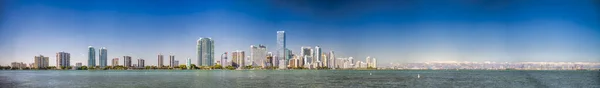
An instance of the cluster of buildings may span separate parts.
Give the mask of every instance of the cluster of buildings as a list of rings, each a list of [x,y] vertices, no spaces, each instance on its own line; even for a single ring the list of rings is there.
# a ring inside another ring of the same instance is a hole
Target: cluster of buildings
[[[438,62],[434,62],[414,63],[391,63],[391,67],[385,67],[388,69],[416,69],[439,70],[451,70],[458,69],[479,70],[512,70],[510,69],[519,70],[589,70],[600,69],[600,63],[588,62],[492,62],[488,61],[484,62],[468,62],[446,61],[442,61]]]
[[[321,47],[317,46],[313,47],[305,46],[301,47],[300,53],[294,54],[291,50],[287,48],[286,43],[286,35],[284,31],[277,31],[277,41],[276,49],[275,53],[267,51],[267,47],[263,45],[250,45],[250,55],[246,57],[246,52],[241,50],[231,51],[231,61],[228,61],[228,52],[223,53],[221,56],[221,60],[216,63],[225,66],[232,66],[241,69],[241,67],[248,66],[267,68],[270,67],[278,67],[278,69],[299,68],[315,69],[320,68],[330,68],[332,69],[341,68],[345,65],[352,66],[347,68],[376,68],[376,62],[375,58],[368,58],[366,62],[358,62],[359,65],[355,66],[353,60],[349,61],[348,60],[336,59],[334,51],[324,52]],[[198,50],[198,52],[202,52],[202,50]],[[198,46],[200,47],[200,43],[201,39]],[[209,52],[212,53],[212,51]]]
[[[237,50],[230,52],[231,56],[231,60],[229,60],[228,52],[223,53],[220,60],[215,61],[214,57],[214,40],[210,38],[201,38],[197,40],[197,52],[196,50],[197,59],[196,66],[211,66],[220,65],[224,67],[228,66],[232,66],[236,68],[241,69],[246,66],[260,67],[264,68],[271,67],[278,67],[278,69],[299,68],[315,69],[318,68],[330,68],[334,69],[339,68],[377,68],[377,62],[375,58],[367,57],[366,62],[358,61],[354,62],[353,57],[345,58],[336,58],[334,51],[324,52],[319,46],[311,47],[307,46],[301,47],[300,53],[294,54],[286,45],[286,33],[283,31],[277,31],[277,43],[275,52],[268,52],[267,47],[261,44],[257,45],[250,45],[250,50],[249,54],[241,50]],[[89,46],[88,49],[88,67],[95,67],[104,68],[108,66],[107,59],[107,49],[103,46],[96,53],[96,48]],[[145,67],[145,60],[141,58],[137,59],[137,64],[132,63],[132,56],[123,56],[122,61],[124,62],[120,65],[120,58],[112,58],[111,66],[120,66],[131,68],[141,68]],[[70,67],[70,53],[66,52],[58,52],[56,55],[56,68],[61,69],[60,67]],[[175,59],[175,55],[169,55],[168,64],[164,64],[164,55],[158,54],[157,61],[158,59],[158,67],[175,67],[179,65],[179,61]],[[34,57],[34,63],[30,64],[31,68],[43,69],[48,67],[49,58],[42,55]],[[28,67],[22,63],[14,62],[12,67]],[[185,65],[190,67],[192,63],[190,58],[187,57]],[[79,61],[75,67],[81,67],[82,65]]]

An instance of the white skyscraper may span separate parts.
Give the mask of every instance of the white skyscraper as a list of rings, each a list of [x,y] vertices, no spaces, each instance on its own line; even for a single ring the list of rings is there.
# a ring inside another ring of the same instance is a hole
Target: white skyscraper
[[[367,66],[367,67],[371,67],[371,57],[369,56],[367,56],[366,61],[365,59]]]
[[[283,60],[284,63],[278,63],[280,64],[284,64],[279,66],[280,69],[287,69],[287,67],[280,67],[283,66],[287,66],[288,55],[286,51],[287,51],[286,44],[286,35],[284,31],[277,31],[277,50],[276,54],[277,53],[276,57],[278,57],[275,59],[279,60]]]
[[[328,66],[333,69],[335,69],[339,66],[336,64],[336,58],[334,52],[335,51],[330,51],[329,54],[329,60],[328,58],[329,62],[328,64],[330,64]]]
[[[228,64],[227,62],[228,62],[227,58],[228,60],[227,53],[228,52],[224,52],[221,56],[221,65],[223,68],[229,65]]]
[[[319,46],[315,46],[314,55],[314,61],[313,59],[314,63],[313,61],[314,65],[312,66],[317,67],[321,67],[322,65],[322,60],[321,62],[322,58],[322,52],[320,47]]]
[[[376,58],[373,58],[372,61],[372,66],[373,68],[377,68],[377,62]]]
[[[353,57],[349,57],[348,60],[350,66],[349,67],[351,68],[355,66]]]

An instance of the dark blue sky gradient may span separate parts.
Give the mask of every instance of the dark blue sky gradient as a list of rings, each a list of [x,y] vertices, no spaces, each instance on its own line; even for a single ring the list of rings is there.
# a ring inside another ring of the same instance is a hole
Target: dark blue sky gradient
[[[363,60],[367,56],[376,57],[382,66],[390,62],[398,62],[402,63],[432,61],[487,61],[508,62],[531,61],[600,61],[600,1],[596,0],[375,0],[250,0],[244,1],[222,0],[184,0],[175,2],[170,0],[2,0],[0,6],[0,64],[7,65],[11,62],[33,62],[33,56],[40,54],[48,56],[55,61],[55,52],[64,51],[72,53],[72,64],[79,62],[86,64],[87,46],[107,47],[110,58],[130,55],[134,58],[144,58],[151,65],[156,64],[156,54],[174,54],[181,61],[189,57],[195,63],[195,41],[200,37],[210,37],[215,39],[216,54],[238,50],[248,51],[251,44],[265,44],[271,52],[275,49],[276,31],[283,30],[288,34],[288,47],[298,54],[301,46],[321,46],[326,51],[334,50],[339,57],[353,57],[358,60]]]

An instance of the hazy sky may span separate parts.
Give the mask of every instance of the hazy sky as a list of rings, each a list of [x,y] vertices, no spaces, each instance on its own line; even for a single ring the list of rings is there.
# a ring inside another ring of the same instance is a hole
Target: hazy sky
[[[33,56],[40,55],[50,56],[50,65],[56,65],[56,52],[63,51],[71,53],[71,65],[80,62],[87,66],[87,46],[93,46],[97,48],[104,47],[108,48],[109,65],[112,58],[130,55],[133,59],[146,58],[146,65],[156,65],[158,52],[166,55],[173,54],[183,64],[186,58],[192,58],[192,62],[196,62],[195,51],[196,40],[202,37],[211,37],[215,42],[215,59],[220,58],[220,53],[243,50],[249,53],[250,44],[265,44],[270,52],[274,52],[276,41],[276,31],[281,30],[286,31],[288,48],[297,54],[301,46],[321,46],[324,51],[334,50],[338,57],[351,57],[363,61],[366,56],[377,57],[380,65],[386,65],[390,62],[402,63],[432,61],[496,61],[500,62],[537,61],[600,61],[600,1],[596,0],[373,0],[242,0],[238,1],[220,0],[182,0],[177,2],[169,0],[0,0],[0,65],[8,65],[12,62],[20,62],[33,63]]]

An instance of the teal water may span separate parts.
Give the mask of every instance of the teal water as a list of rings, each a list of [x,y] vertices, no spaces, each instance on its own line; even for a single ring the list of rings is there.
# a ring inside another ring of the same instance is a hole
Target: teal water
[[[105,71],[79,71],[75,70],[67,71],[47,70],[35,71],[27,70],[17,71],[5,70],[0,72],[0,87],[5,88],[63,88],[82,87],[105,88],[185,88],[193,87],[196,88],[238,88],[242,87],[259,88],[366,88],[396,88],[400,87],[419,88],[441,88],[456,87],[479,88],[483,87],[502,88],[600,88],[600,72],[596,71],[406,71],[384,70],[362,71],[364,70],[249,70],[243,71],[221,70],[127,70]],[[420,74],[420,78],[416,77]]]

